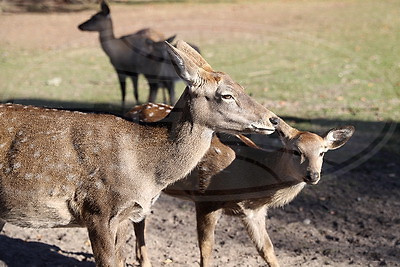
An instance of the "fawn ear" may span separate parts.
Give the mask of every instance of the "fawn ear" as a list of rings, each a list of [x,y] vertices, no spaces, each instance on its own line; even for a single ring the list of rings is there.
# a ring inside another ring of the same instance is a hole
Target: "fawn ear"
[[[198,51],[191,46],[187,43],[181,40],[179,40],[176,45],[177,49],[184,52],[193,62],[201,68],[207,71],[212,72],[213,72],[213,69],[212,68],[207,62],[200,54]]]
[[[170,43],[176,38],[176,34],[174,35],[169,37],[164,41]]]
[[[292,127],[283,120],[284,119],[279,118],[279,122],[277,126],[276,127],[276,131],[278,134],[280,139],[284,145],[286,145],[288,141],[294,138],[299,132],[298,130]]]
[[[101,4],[101,10],[104,15],[109,15],[110,11],[109,7],[105,1],[102,1]]]
[[[341,126],[343,127],[334,128],[325,133],[323,136],[324,139],[327,144],[328,148],[332,150],[338,148],[342,146],[348,141],[355,131],[355,127],[353,126]]]
[[[178,75],[189,85],[195,84],[200,81],[202,77],[201,77],[204,70],[197,65],[193,61],[185,52],[180,50],[181,49],[176,48],[169,43],[165,42],[167,49],[171,59],[171,61]]]

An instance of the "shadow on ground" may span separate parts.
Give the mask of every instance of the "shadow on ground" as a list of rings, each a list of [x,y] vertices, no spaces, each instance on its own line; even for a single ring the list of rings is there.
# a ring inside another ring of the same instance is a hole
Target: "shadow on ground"
[[[400,266],[398,258],[400,254],[400,155],[399,150],[400,130],[395,122],[349,121],[318,119],[307,120],[288,116],[285,120],[303,130],[309,130],[320,133],[340,125],[355,125],[356,133],[346,146],[326,155],[324,175],[318,185],[306,187],[300,195],[289,205],[282,209],[271,210],[269,214],[270,218],[269,231],[272,239],[278,251],[283,251],[291,257],[301,256],[307,264],[317,260],[318,263],[329,264],[365,266]],[[28,242],[3,236],[0,236],[0,260],[11,266],[67,266],[93,266],[92,263],[78,261],[74,255],[61,255],[58,247],[36,242]],[[120,106],[101,103],[66,102],[40,99],[14,99],[9,102],[83,111],[105,112],[120,115],[122,113]],[[266,137],[253,135],[252,139],[265,148],[272,149],[279,147],[279,142],[275,136]],[[233,137],[224,136],[225,142],[235,143]],[[177,209],[177,216],[186,211]],[[185,242],[177,237],[177,244]],[[231,257],[236,258],[238,254]]]
[[[91,258],[92,255],[84,253],[65,252],[58,247],[53,245],[49,245],[39,242],[25,241],[0,235],[0,263],[6,264],[6,266],[13,266],[17,267],[21,266],[70,266],[91,267],[95,266],[93,262],[89,262],[81,261],[69,256],[63,255],[63,253],[71,255],[78,256],[85,258]]]

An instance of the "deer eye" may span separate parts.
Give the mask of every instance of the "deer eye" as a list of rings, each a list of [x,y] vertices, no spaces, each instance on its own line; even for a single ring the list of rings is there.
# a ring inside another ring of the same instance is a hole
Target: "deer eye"
[[[233,99],[233,96],[228,94],[223,94],[225,95],[221,95],[221,98],[225,100],[229,100]]]
[[[295,150],[293,150],[293,154],[296,156],[301,156],[301,153],[299,151]]]
[[[324,154],[326,153],[322,152],[320,154],[321,157],[325,155]]]

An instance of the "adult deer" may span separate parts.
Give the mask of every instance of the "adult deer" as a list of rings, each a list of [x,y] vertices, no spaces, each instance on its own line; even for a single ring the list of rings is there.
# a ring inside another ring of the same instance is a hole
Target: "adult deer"
[[[101,3],[101,11],[95,14],[88,20],[79,25],[78,28],[83,31],[94,31],[99,32],[99,39],[102,48],[109,58],[118,76],[122,97],[122,104],[124,107],[126,92],[126,78],[128,77],[132,80],[135,100],[138,102],[138,75],[143,74],[147,79],[150,89],[149,101],[154,102],[158,87],[167,87],[170,97],[170,102],[175,103],[174,90],[174,83],[167,79],[160,80],[159,75],[163,67],[162,65],[165,58],[153,55],[154,51],[153,42],[162,46],[165,39],[164,35],[152,29],[143,29],[133,34],[116,38],[114,34],[112,21],[109,7],[103,0]],[[175,36],[173,36],[165,40],[171,42]]]
[[[82,226],[87,228],[97,266],[123,266],[125,262],[123,249],[126,239],[124,235],[125,227],[129,221],[139,222],[150,211],[151,205],[162,189],[187,175],[197,164],[209,148],[213,132],[218,131],[233,133],[253,133],[272,134],[277,122],[276,115],[246,95],[242,87],[224,73],[215,71],[199,54],[183,41],[179,41],[176,48],[168,44],[168,50],[180,76],[188,85],[174,108],[166,118],[157,123],[134,123],[112,115],[77,113],[16,105],[1,105],[0,113],[0,220],[24,227],[44,228]]]
[[[211,266],[211,257],[214,241],[214,232],[216,224],[222,212],[229,215],[240,217],[250,237],[260,254],[268,265],[274,267],[279,266],[271,241],[266,230],[265,216],[268,208],[282,206],[293,200],[295,196],[299,194],[306,184],[315,184],[319,182],[324,153],[329,150],[336,149],[344,145],[354,133],[354,126],[348,126],[332,129],[322,136],[309,132],[299,131],[280,120],[277,131],[283,144],[283,149],[273,152],[268,152],[256,147],[244,139],[251,147],[242,147],[236,160],[231,149],[219,141],[212,143],[209,150],[189,177],[166,188],[164,192],[173,196],[189,199],[195,202],[196,210],[198,236],[201,259],[201,266]],[[136,117],[146,121],[160,119],[168,113],[165,105],[159,106],[151,104],[135,108],[127,115]],[[137,257],[143,266],[151,266],[144,241],[145,220],[134,224],[137,239],[136,246]]]

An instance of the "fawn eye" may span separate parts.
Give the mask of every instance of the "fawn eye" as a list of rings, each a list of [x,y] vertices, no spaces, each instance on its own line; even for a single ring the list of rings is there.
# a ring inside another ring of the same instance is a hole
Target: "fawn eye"
[[[322,152],[320,154],[321,157],[325,155],[324,154],[326,153]]]
[[[233,99],[233,96],[228,94],[224,94],[226,95],[221,95],[221,98],[225,100],[229,100]]]
[[[301,153],[299,151],[295,150],[293,150],[293,154],[296,156],[301,156]]]

